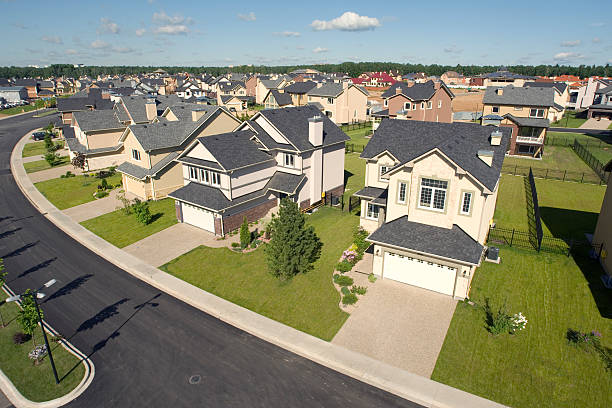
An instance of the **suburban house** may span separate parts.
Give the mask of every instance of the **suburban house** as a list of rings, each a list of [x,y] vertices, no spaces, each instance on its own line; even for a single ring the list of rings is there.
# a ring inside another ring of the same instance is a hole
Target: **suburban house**
[[[442,74],[440,78],[442,82],[452,85],[469,85],[469,77],[465,77],[465,76],[455,71],[446,71],[446,72]]]
[[[308,102],[308,98],[307,93],[318,85],[312,81],[304,81],[302,82],[296,82],[292,84],[287,86],[282,89],[283,93],[290,95],[294,106],[305,106]]]
[[[308,104],[316,106],[323,114],[332,120],[335,124],[342,124],[367,121],[367,105],[369,93],[366,89],[348,82],[337,83],[329,82],[327,83],[318,83],[316,87],[307,92]]]
[[[551,121],[560,119],[564,111],[563,107],[554,102],[555,90],[551,87],[516,87],[509,85],[505,87],[488,87],[483,98],[483,115],[481,120],[483,125],[505,126],[513,128],[509,149],[509,154],[529,155],[537,158],[542,154],[547,130]]]
[[[612,160],[605,166],[604,170],[609,173],[608,184],[596,226],[592,241],[595,245],[604,245],[600,252],[600,261],[607,277],[604,276],[604,283],[606,283],[608,287],[612,286],[612,186]]]
[[[524,87],[530,87],[551,88],[555,91],[554,96],[554,102],[560,106],[566,108],[569,101],[569,86],[562,82],[537,81],[535,82],[525,82]]]
[[[26,88],[22,86],[4,86],[0,88],[0,98],[1,98],[10,103],[14,103],[24,101],[28,98],[28,93]]]
[[[293,101],[291,95],[287,94],[282,91],[271,89],[268,93],[268,95],[264,98],[263,103],[265,109],[273,109],[291,106],[293,105]]]
[[[176,209],[178,221],[191,224],[220,236],[239,228],[244,216],[250,222],[260,218],[278,205],[280,198],[289,197],[303,209],[319,201],[327,194],[340,195],[344,189],[344,167],[345,143],[349,138],[332,122],[312,106],[304,106],[260,111],[250,120],[243,123],[233,132],[197,138],[175,159],[183,165],[182,176],[185,186],[169,194],[176,200]]]
[[[180,85],[176,90],[176,95],[183,99],[189,99],[193,97],[198,97],[202,96],[204,92],[196,83],[190,81],[186,81]]]
[[[587,116],[589,118],[604,118],[612,121],[612,84],[608,86],[601,88],[596,91],[596,96],[594,100],[594,105],[589,106]]]
[[[285,84],[286,86],[286,81],[284,77],[280,77],[276,79],[261,79],[261,77],[257,79],[257,83],[255,89],[255,100],[256,104],[263,104],[263,100],[271,89],[281,89]]]
[[[38,83],[36,79],[28,78],[25,78],[21,79],[16,79],[14,85],[15,86],[22,86],[26,88],[28,94],[28,98],[33,99],[37,98],[38,96]]]
[[[481,75],[478,77],[473,78],[471,82],[472,83],[487,87],[492,86],[504,87],[505,86],[512,85],[518,87],[522,87],[526,81],[533,81],[537,79],[537,77],[513,73],[504,68],[500,68],[498,71]],[[474,81],[475,78],[481,79],[481,81]]]
[[[197,137],[213,135],[233,130],[240,122],[224,108],[210,105],[184,104],[168,107],[161,118],[156,119],[155,123],[131,125],[126,128],[119,140],[124,150],[124,162],[118,166],[117,170],[122,174],[122,183],[125,191],[145,200],[162,198],[183,185],[183,180],[181,166],[173,160]]]
[[[495,208],[501,169],[510,133],[510,129],[485,127],[470,123],[441,123],[387,119],[381,123],[361,155],[366,160],[365,187],[354,194],[361,199],[360,225],[372,234],[366,239],[373,244],[373,273],[382,278],[391,279],[459,298],[467,297],[471,280],[483,254],[484,245]]]
[[[100,110],[111,109],[114,107],[114,103],[109,99],[103,97],[100,89],[90,88],[85,92],[76,94],[67,98],[58,98],[56,102],[57,108],[62,117],[62,123],[67,124],[72,123],[72,114],[77,111],[94,110]]]
[[[578,87],[578,91],[576,95],[575,108],[576,110],[580,110],[585,109],[594,104],[596,104],[597,93],[600,89],[609,87],[612,83],[612,79],[603,78],[599,77],[590,77],[582,86]]]
[[[451,105],[454,95],[450,89],[442,82],[435,82],[430,80],[424,83],[415,83],[409,84],[402,82],[397,82],[382,94],[384,110],[377,113],[377,117],[385,117],[424,121],[452,123],[452,110]]]

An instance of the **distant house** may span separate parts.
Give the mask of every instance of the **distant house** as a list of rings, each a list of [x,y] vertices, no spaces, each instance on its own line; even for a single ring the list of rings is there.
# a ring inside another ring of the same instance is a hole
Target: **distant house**
[[[285,93],[278,90],[273,89],[268,92],[268,95],[264,99],[263,104],[266,109],[275,109],[284,107],[288,107],[293,105],[293,103],[291,95]]]
[[[591,77],[581,86],[580,86],[576,95],[575,110],[583,110],[596,103],[597,91],[608,86],[612,85],[612,79],[603,78],[597,77]]]
[[[0,89],[0,98],[4,99],[10,103],[14,103],[24,101],[28,98],[28,92],[26,88],[22,86],[2,86]]]
[[[600,252],[600,261],[603,268],[606,273],[603,278],[604,282],[608,287],[612,287],[612,186],[612,160],[603,168],[609,174],[606,192],[604,198],[593,236],[592,243],[598,245],[602,245]]]
[[[304,81],[302,82],[296,82],[290,85],[286,86],[282,89],[283,93],[290,95],[292,101],[292,105],[297,106],[305,106],[308,102],[308,98],[307,93],[318,85],[312,81]]]
[[[555,92],[554,96],[554,100],[556,104],[565,108],[566,108],[569,101],[569,86],[562,82],[552,82],[554,81],[547,82],[543,82],[540,81],[536,82],[525,82],[523,86],[529,87],[552,88]]]
[[[482,86],[488,87],[491,86],[496,86],[500,87],[509,85],[513,85],[516,87],[522,87],[526,81],[535,81],[538,77],[513,73],[504,68],[500,68],[498,71],[491,73],[484,74],[479,76],[479,78],[482,78]],[[470,83],[472,83],[480,85],[481,84],[474,80]]]
[[[336,83],[329,82],[329,83],[320,83],[315,87],[306,93],[308,99],[308,103],[317,107],[323,114],[331,119],[334,123],[339,124],[362,122],[366,121],[367,117],[367,101],[369,94],[366,89],[348,82]]]
[[[378,112],[377,116],[413,120],[452,123],[452,110],[451,105],[454,95],[450,89],[442,82],[428,81],[424,83],[416,83],[408,84],[403,82],[399,82],[393,85],[382,94],[383,102],[383,106],[386,111]]]
[[[454,85],[468,85],[469,83],[469,78],[466,77],[459,73],[455,71],[446,71],[446,72],[442,74],[440,78],[445,84]]]
[[[588,109],[587,118],[604,118],[612,120],[612,84],[606,87],[601,88],[596,91],[596,96],[594,102]]]
[[[182,84],[176,88],[176,95],[183,99],[188,99],[195,96],[196,97],[202,96],[204,92],[198,85],[190,81],[187,81]]]
[[[27,78],[23,79],[16,79],[14,85],[17,86],[21,86],[25,87],[28,93],[28,98],[33,99],[34,99],[38,97],[38,82],[34,79],[30,78]]]
[[[260,79],[263,77],[259,77],[257,80],[255,100],[256,104],[263,104],[263,100],[268,94],[269,90],[274,89],[278,90],[285,86],[287,81],[283,78],[271,79]]]
[[[80,92],[68,98],[58,98],[56,103],[58,111],[61,113],[63,124],[71,124],[72,120],[72,114],[77,111],[94,110],[100,110],[111,109],[114,107],[114,103],[109,99],[103,97],[100,89],[91,88],[86,91]]]
[[[462,299],[468,296],[470,284],[483,255],[484,245],[493,216],[497,199],[501,169],[509,137],[509,129],[489,128],[467,123],[440,123],[389,119],[382,122],[360,156],[366,161],[365,187],[353,195],[361,199],[360,225],[371,233],[366,241],[373,243],[372,270],[375,275]]]

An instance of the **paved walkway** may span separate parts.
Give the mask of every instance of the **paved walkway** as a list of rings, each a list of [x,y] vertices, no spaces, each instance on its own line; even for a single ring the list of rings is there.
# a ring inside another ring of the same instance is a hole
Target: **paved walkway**
[[[178,223],[128,246],[123,248],[124,251],[155,267],[159,267],[200,245],[216,248],[222,247],[226,247],[233,242],[238,242],[239,238],[238,234],[225,240],[218,240],[214,234],[188,224],[182,223]]]
[[[69,216],[75,221],[79,223],[86,220],[114,211],[123,206],[123,204],[117,197],[121,189],[114,189],[109,194],[109,196],[63,210],[64,213]],[[126,198],[131,199],[135,198],[127,192]]]
[[[44,160],[44,155],[36,155],[34,156],[24,157],[22,162],[26,163],[35,161]],[[69,156],[69,152],[65,149],[61,149],[55,152],[61,157],[68,156]]]
[[[391,280],[379,279],[372,285],[367,279],[367,274],[372,270],[357,263],[355,270],[366,273],[349,272],[349,276],[353,277],[356,285],[368,287],[368,292],[359,300],[347,321],[333,339],[333,343],[419,375],[429,378],[432,373],[456,306],[456,301],[451,297]],[[366,254],[361,262],[371,263],[372,254]]]
[[[80,169],[75,169],[72,165],[68,164],[61,166],[52,168],[31,173],[27,173],[32,183],[35,183],[51,179],[58,178],[62,175],[69,171],[71,171],[73,174],[80,175],[84,172]]]
[[[608,128],[612,123],[612,121],[607,119],[603,119],[598,120],[594,118],[590,118],[585,121],[579,128],[582,129],[590,129],[603,130],[607,130]]]

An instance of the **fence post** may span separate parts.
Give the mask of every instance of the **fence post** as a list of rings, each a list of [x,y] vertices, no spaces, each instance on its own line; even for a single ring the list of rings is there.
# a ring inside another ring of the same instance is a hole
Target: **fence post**
[[[565,181],[567,170],[564,170],[563,182],[564,181]]]
[[[546,172],[545,179],[548,179],[548,174],[549,170],[547,167]]]
[[[581,179],[581,183],[583,183],[584,177],[584,173],[583,171]]]
[[[517,165],[515,165],[514,175],[516,176],[517,169]]]
[[[513,245],[513,240],[515,232],[515,230],[513,227],[511,238],[510,246],[512,247]]]

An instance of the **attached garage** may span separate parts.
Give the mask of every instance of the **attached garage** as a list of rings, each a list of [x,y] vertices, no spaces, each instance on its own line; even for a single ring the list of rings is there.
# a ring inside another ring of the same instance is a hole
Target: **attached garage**
[[[182,202],[182,210],[183,222],[190,224],[197,227],[213,233],[215,232],[214,213],[210,211]]]
[[[400,282],[419,287],[452,296],[454,292],[457,272],[456,268],[451,267],[424,260],[419,258],[402,255],[392,252],[385,251],[383,262],[383,278],[395,280]]]

